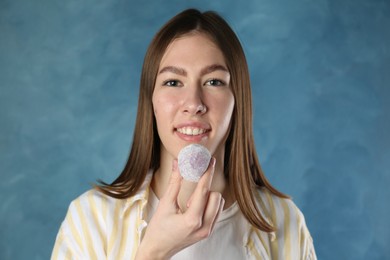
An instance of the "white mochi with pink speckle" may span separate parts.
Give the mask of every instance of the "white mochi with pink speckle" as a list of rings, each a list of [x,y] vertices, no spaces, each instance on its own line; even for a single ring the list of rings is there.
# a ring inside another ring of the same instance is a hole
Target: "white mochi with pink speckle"
[[[185,147],[179,152],[178,157],[178,165],[181,175],[185,180],[193,182],[198,182],[201,177],[207,169],[211,159],[211,155],[207,148],[201,145],[197,144],[192,144]]]

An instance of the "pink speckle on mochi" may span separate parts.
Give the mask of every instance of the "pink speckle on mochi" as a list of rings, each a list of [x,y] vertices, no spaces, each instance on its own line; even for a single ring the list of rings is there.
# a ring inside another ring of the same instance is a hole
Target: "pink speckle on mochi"
[[[211,155],[207,148],[201,145],[197,144],[190,144],[182,149],[179,153],[178,158],[178,165],[181,175],[185,180],[193,182],[198,182],[201,177],[207,169],[211,159]]]

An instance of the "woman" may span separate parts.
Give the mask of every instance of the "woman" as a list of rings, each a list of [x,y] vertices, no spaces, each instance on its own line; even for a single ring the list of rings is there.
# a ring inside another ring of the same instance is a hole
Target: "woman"
[[[251,91],[246,59],[238,39],[227,23],[220,16],[213,12],[202,13],[193,9],[178,14],[162,27],[151,42],[145,57],[141,79],[137,119],[130,156],[122,173],[112,184],[102,183],[94,189],[87,192],[71,203],[67,216],[60,229],[53,252],[52,259],[203,259],[316,259],[313,244],[302,214],[289,198],[271,186],[263,174],[256,154],[252,131]],[[213,157],[207,170],[197,184],[182,180],[177,165],[177,155],[185,145],[197,143],[208,148]],[[185,206],[179,207],[179,201],[184,201]]]

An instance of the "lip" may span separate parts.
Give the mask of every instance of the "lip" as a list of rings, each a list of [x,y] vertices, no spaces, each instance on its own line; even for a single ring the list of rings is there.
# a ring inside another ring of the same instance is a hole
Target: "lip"
[[[187,123],[182,123],[175,126],[174,129],[177,130],[178,128],[189,127],[205,129],[207,132],[210,131],[211,127],[210,128],[209,124],[204,123],[200,122],[185,122]]]
[[[182,123],[175,126],[174,129],[175,134],[181,139],[185,141],[190,142],[196,143],[200,142],[204,139],[207,138],[211,130],[211,128],[208,124],[200,122],[185,122],[187,123]],[[195,135],[188,135],[181,133],[176,129],[181,128],[185,128],[183,127],[188,127],[204,129],[206,130],[203,134]]]

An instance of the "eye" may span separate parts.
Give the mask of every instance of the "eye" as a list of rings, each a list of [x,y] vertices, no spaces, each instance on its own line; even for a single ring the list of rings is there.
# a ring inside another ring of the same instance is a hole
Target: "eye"
[[[205,84],[205,85],[212,86],[224,86],[226,85],[225,82],[222,81],[217,79],[212,79],[208,80]]]
[[[181,85],[180,81],[176,80],[167,80],[163,82],[163,85],[166,86],[172,87],[176,87]]]

